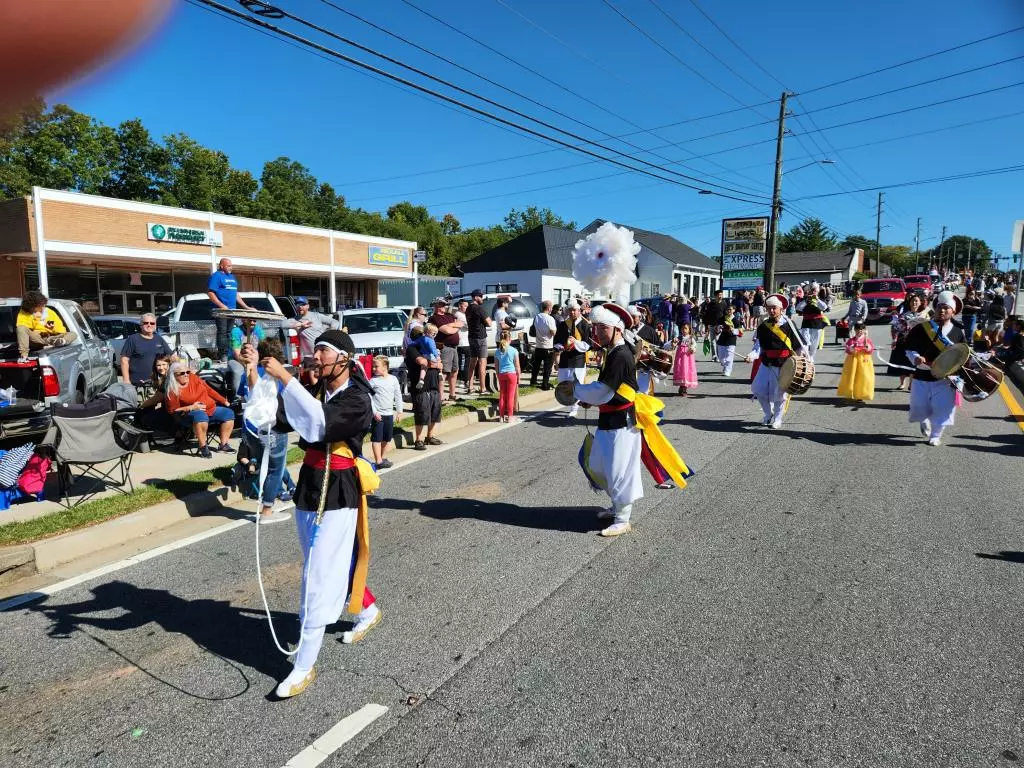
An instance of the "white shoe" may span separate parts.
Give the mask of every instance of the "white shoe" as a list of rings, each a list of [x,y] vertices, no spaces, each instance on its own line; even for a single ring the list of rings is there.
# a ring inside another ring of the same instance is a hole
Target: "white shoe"
[[[577,417],[578,415],[578,407],[574,407],[568,412],[567,416],[568,418],[573,419]]]
[[[597,519],[602,521],[609,520],[613,520],[615,516],[615,513],[613,509],[603,509],[597,513]]]
[[[941,442],[939,437],[933,437],[928,440],[928,445],[933,447],[940,446]]]
[[[258,517],[259,524],[264,525],[272,524],[286,521],[291,519],[291,514],[290,514],[279,509],[273,511],[267,515],[257,515],[252,517]]]
[[[931,429],[930,421],[926,419],[920,423],[920,430],[923,437],[929,437]]]
[[[773,420],[770,425],[770,428],[774,430],[778,430],[782,428],[782,421],[781,417],[780,417]]]
[[[301,670],[293,668],[292,672],[279,684],[275,690],[276,696],[281,699],[290,698],[298,695],[308,688],[316,679],[316,673],[315,668],[307,670]]]
[[[353,644],[363,639],[368,632],[381,621],[382,613],[374,604],[360,614],[361,617],[350,631],[344,632],[341,641],[345,644]]]
[[[630,522],[617,522],[599,532],[602,537],[616,537],[629,532],[632,530]]]

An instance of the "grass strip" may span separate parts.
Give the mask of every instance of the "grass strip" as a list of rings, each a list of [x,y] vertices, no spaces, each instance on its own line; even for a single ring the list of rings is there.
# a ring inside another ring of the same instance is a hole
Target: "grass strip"
[[[93,525],[138,511],[157,504],[221,487],[230,482],[231,470],[230,466],[206,470],[170,480],[163,480],[138,487],[133,492],[93,500],[68,510],[60,510],[34,519],[0,525],[0,546],[24,544]],[[442,407],[441,419],[496,407],[497,396],[486,395],[472,399],[465,399]],[[304,451],[294,446],[288,450],[287,459],[288,464],[301,462]],[[414,426],[413,418],[409,416],[400,420],[395,427],[409,430]],[[520,387],[521,396],[538,390],[531,387]]]

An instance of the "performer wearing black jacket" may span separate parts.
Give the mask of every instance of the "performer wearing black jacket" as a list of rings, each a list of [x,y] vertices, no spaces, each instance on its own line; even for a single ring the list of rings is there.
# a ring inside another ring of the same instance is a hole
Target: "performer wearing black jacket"
[[[556,381],[575,381],[581,384],[585,382],[587,356],[591,343],[591,323],[582,317],[580,302],[573,300],[568,303],[568,318],[558,322],[553,340],[554,349],[559,352],[559,364]],[[578,415],[578,402],[570,406],[567,416],[572,419]]]

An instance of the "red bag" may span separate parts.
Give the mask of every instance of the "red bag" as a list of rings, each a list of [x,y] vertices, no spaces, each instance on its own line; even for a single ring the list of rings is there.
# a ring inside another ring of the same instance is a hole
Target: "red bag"
[[[19,476],[17,486],[23,493],[33,496],[40,496],[45,489],[46,479],[51,467],[51,459],[33,453]]]

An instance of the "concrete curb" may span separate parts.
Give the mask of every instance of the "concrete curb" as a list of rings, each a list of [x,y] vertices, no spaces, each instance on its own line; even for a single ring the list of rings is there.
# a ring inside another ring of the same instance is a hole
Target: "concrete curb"
[[[0,587],[33,575],[49,572],[62,565],[92,554],[147,536],[199,516],[223,516],[226,522],[244,516],[240,508],[253,503],[225,486],[159,504],[105,522],[28,544],[0,548]],[[494,407],[444,419],[435,426],[434,435],[440,435],[483,422],[494,421],[497,415]],[[520,408],[542,407],[554,401],[552,391],[530,393],[520,398]],[[400,449],[398,434],[407,445],[411,443],[411,434],[402,430],[396,435],[396,444]],[[288,469],[296,472],[301,464],[293,464]]]

